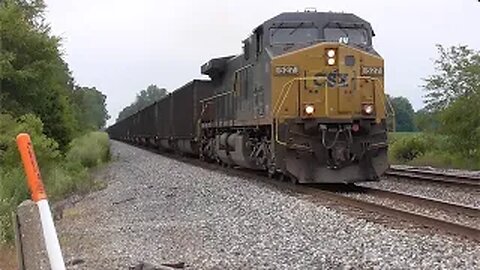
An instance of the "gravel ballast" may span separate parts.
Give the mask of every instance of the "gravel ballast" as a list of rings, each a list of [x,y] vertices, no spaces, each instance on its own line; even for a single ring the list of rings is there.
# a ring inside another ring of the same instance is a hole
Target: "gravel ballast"
[[[185,263],[186,269],[349,269],[368,268],[383,269],[387,268],[400,269],[422,268],[427,269],[479,269],[480,247],[476,242],[453,236],[422,233],[375,223],[350,215],[346,212],[307,200],[301,195],[276,188],[263,182],[201,168],[118,142],[112,141],[113,160],[98,177],[104,178],[108,185],[105,189],[88,195],[78,203],[63,210],[63,218],[56,223],[66,260],[79,262],[68,269],[126,269],[141,262],[147,262],[155,265]]]

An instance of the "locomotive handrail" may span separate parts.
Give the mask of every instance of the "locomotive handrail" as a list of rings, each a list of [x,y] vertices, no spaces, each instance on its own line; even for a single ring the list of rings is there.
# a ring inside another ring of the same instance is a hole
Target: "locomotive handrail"
[[[234,73],[237,73],[247,69],[254,66],[253,64],[250,64],[243,66],[234,71]]]
[[[215,99],[229,95],[234,93],[234,91],[229,91],[225,92],[208,97],[200,100],[201,106],[202,106],[202,110],[200,115],[197,121],[197,138],[195,139],[199,140],[200,139],[201,131],[201,123],[202,117],[205,112],[205,108],[206,108],[204,103]]]
[[[326,81],[328,77],[322,76],[317,76],[313,77],[297,77],[287,82],[283,85],[282,90],[280,96],[281,98],[277,100],[274,109],[274,115],[273,113],[275,123],[275,127],[272,126],[272,131],[275,135],[275,142],[281,145],[287,145],[287,143],[280,140],[278,134],[278,127],[280,115],[280,108],[282,108],[288,94],[294,82],[299,81],[316,80],[320,79]],[[380,79],[375,77],[367,76],[359,76],[354,79],[365,80],[371,80],[379,83],[383,90],[383,85]],[[325,115],[327,116],[329,115],[328,106],[328,86],[325,82]],[[384,98],[378,97],[377,89],[374,85],[374,100],[375,106],[380,105],[376,102],[379,98],[385,108]],[[286,89],[287,85],[290,88]],[[390,103],[388,104],[393,108]],[[378,114],[376,118],[378,119]]]
[[[234,71],[234,81],[233,88],[232,92],[237,95],[238,95],[237,86],[239,74],[245,70],[249,71],[247,70],[255,65],[251,64],[248,64],[248,65],[243,66]]]
[[[274,107],[274,113],[273,113],[275,124],[275,128],[273,125],[272,127],[272,131],[275,135],[275,142],[281,145],[287,145],[287,143],[279,140],[278,136],[278,132],[279,116],[280,108],[282,108],[287,96],[289,92],[292,87],[293,83],[297,81],[318,80],[320,79],[326,81],[328,77],[324,76],[316,76],[314,77],[297,77],[287,82],[283,85],[282,90],[280,94],[281,99],[278,99]],[[326,82],[325,84],[325,107],[327,108],[328,96],[328,87]],[[285,87],[289,86],[289,88],[288,89]]]
[[[214,99],[228,95],[234,93],[234,91],[227,91],[229,92],[225,92],[218,94],[217,94],[213,96],[208,97],[200,100],[200,103],[204,103],[206,101],[214,100]]]
[[[374,102],[376,109],[374,110],[378,112],[377,108],[379,105],[377,101],[379,99],[380,99],[383,106],[386,110],[385,99],[383,95],[383,99],[382,97],[378,97],[377,89],[374,84],[374,89],[373,87],[374,93]],[[371,80],[379,83],[381,88],[384,89],[382,82],[379,78],[368,76],[359,76],[355,79]],[[376,122],[379,123],[379,117],[377,113],[376,118]],[[393,112],[393,107],[389,101],[388,102],[388,103]],[[387,113],[385,109],[385,114],[387,114]]]
[[[392,119],[392,132],[395,132],[396,130],[396,117],[395,110],[392,103],[391,104],[391,100],[388,98],[386,98],[387,102],[388,105],[391,111]],[[388,128],[388,125],[387,126]]]
[[[392,117],[392,131],[395,132],[396,130],[396,119],[395,110],[392,104],[390,99],[385,97],[385,98],[387,101],[387,103],[390,109]],[[387,131],[388,129],[388,123],[387,125]]]
[[[291,88],[291,87],[295,81],[317,80],[319,79],[326,80],[327,80],[327,77],[323,76],[316,76],[314,77],[298,77],[294,78],[283,85],[281,93],[281,98],[283,95],[283,97],[280,102],[278,99],[274,107],[275,108],[274,112],[274,116],[276,116],[277,115],[287,96]],[[287,92],[285,90],[287,86],[290,86]],[[328,87],[326,83],[325,86],[326,91]]]

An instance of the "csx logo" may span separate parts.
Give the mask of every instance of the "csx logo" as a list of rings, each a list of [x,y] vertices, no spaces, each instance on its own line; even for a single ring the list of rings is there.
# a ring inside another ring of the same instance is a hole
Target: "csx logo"
[[[313,81],[315,85],[321,87],[325,87],[325,82],[327,83],[328,87],[348,87],[349,83],[348,82],[348,74],[344,73],[338,73],[338,70],[336,70],[331,73],[326,74],[324,73],[318,73],[313,76],[318,77],[318,78]]]

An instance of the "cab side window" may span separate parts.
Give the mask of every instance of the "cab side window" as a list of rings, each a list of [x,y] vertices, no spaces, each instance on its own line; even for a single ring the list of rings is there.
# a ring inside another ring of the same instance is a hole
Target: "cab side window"
[[[248,60],[250,55],[250,43],[249,39],[248,39],[244,41],[243,51],[245,60]]]
[[[262,53],[263,49],[263,31],[262,29],[258,29],[255,33],[256,40],[255,45],[256,43],[256,56],[258,59],[258,56]]]

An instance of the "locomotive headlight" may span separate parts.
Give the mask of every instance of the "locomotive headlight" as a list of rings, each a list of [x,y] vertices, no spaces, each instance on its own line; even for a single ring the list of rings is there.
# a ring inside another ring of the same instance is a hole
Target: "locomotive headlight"
[[[329,58],[327,61],[328,65],[334,65],[335,63],[335,59],[333,58]]]
[[[364,104],[362,110],[363,108],[363,112],[366,114],[371,115],[374,111],[374,105],[372,104]]]
[[[314,113],[315,109],[313,105],[309,104],[310,105],[306,105],[304,109],[306,114],[310,115]]]
[[[335,50],[331,49],[327,51],[327,56],[331,58],[335,57]]]

